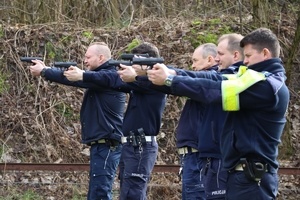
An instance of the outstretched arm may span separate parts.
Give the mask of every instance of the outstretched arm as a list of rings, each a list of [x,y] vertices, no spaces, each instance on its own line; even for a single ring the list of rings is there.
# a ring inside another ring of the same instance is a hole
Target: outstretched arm
[[[123,69],[117,71],[117,72],[119,75],[122,81],[127,82],[131,82],[135,81],[135,76],[136,78],[137,74],[133,68],[132,66],[128,66],[120,64],[122,65],[119,66]]]
[[[164,82],[166,78],[170,75],[176,75],[176,71],[172,69],[169,69],[166,65],[162,64],[157,64],[153,66],[152,70],[148,70],[147,75],[148,73],[148,77],[151,82],[156,85],[164,85]]]
[[[41,75],[41,71],[45,68],[51,68],[44,65],[46,64],[42,61],[38,60],[32,60],[32,63],[36,64],[31,66],[30,67],[30,71],[33,76],[39,76]]]
[[[83,76],[84,70],[82,70],[77,67],[70,66],[72,67],[69,67],[67,71],[64,71],[64,76],[70,81],[79,81],[83,80]]]

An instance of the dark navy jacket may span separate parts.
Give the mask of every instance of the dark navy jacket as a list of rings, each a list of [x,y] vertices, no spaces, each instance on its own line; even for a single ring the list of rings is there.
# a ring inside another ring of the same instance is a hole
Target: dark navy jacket
[[[223,112],[222,105],[216,104],[209,104],[205,107],[203,119],[201,124],[201,128],[199,129],[198,138],[198,143],[199,157],[205,158],[207,157],[211,157],[221,159],[220,140],[222,129],[223,131],[224,122],[226,118],[228,113],[224,111]],[[244,63],[241,61],[236,63],[235,63],[227,68],[220,71],[221,74],[233,74],[238,72],[238,67]]]
[[[122,129],[124,136],[129,136],[129,132],[132,131],[136,132],[140,128],[144,128],[145,135],[150,136],[156,136],[159,132],[161,125],[161,119],[162,113],[164,109],[166,101],[166,94],[145,88],[139,87],[137,82],[128,83],[124,83],[116,72],[112,72],[106,73],[101,71],[96,73],[87,72],[83,74],[83,82],[90,82],[101,86],[113,88],[119,91],[129,93],[129,99],[126,111],[123,122],[123,126]]]
[[[63,84],[77,87],[86,88],[85,94],[83,100],[80,113],[80,117],[82,132],[82,143],[87,144],[94,141],[104,138],[108,138],[117,140],[121,142],[123,116],[126,98],[125,94],[121,92],[113,90],[109,88],[103,87],[90,83],[83,83],[82,81],[72,82],[67,80],[63,74],[62,70],[55,68],[48,68],[45,73],[45,78],[51,81]],[[103,71],[108,72],[115,69],[114,67],[110,67],[107,62],[102,65],[98,67],[95,71]]]
[[[289,91],[285,84],[284,69],[279,58],[274,58],[250,66],[248,68],[260,72],[266,71],[272,74],[266,80],[258,82],[239,94],[240,110],[228,112],[228,113],[221,136],[221,148],[223,163],[223,167],[225,171],[232,170],[239,162],[241,157],[252,157],[257,158],[269,164],[269,168],[270,172],[276,172],[278,168],[278,163],[276,159],[278,154],[278,146],[283,129],[286,121],[285,114],[288,107],[289,97]],[[194,76],[199,78],[193,78],[186,76],[174,76],[171,89],[175,94],[187,96],[193,99],[206,103],[222,104],[222,100],[221,85],[222,79],[227,80],[219,74],[195,72]]]
[[[197,149],[198,149],[198,132],[201,127],[201,123],[203,116],[203,112],[205,105],[198,101],[193,100],[188,98],[186,101],[181,113],[176,132],[176,147],[179,148],[187,146],[187,147],[191,147]],[[164,86],[156,86],[154,85],[146,78],[143,79],[139,78],[139,82],[141,86],[161,91],[167,94],[172,94],[170,87]],[[180,73],[185,70],[178,69],[174,68],[171,69],[173,69],[178,73]],[[214,66],[207,70],[217,70],[217,66]],[[186,71],[187,74],[190,71]]]
[[[205,117],[204,112],[206,106],[202,103],[189,98],[190,99],[187,99],[181,114],[180,117],[177,128],[176,139],[176,144],[177,148],[188,146],[199,150],[199,142],[198,138],[199,132],[203,127],[202,126],[203,117]],[[217,71],[217,65],[206,70],[209,71],[213,72]],[[173,69],[179,74],[183,72],[182,70],[181,70]]]

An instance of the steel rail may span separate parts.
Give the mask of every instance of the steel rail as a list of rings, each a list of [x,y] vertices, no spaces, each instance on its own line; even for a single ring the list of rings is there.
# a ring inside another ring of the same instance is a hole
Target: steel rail
[[[89,171],[89,164],[78,164],[80,163],[74,164],[63,164],[43,163],[0,163],[0,171],[10,170],[25,171],[33,171],[37,170],[46,171]],[[179,165],[155,165],[153,172],[173,172],[177,173],[179,169]]]
[[[72,164],[63,164],[43,163],[0,163],[0,171],[8,171],[12,170],[21,171],[34,171],[38,170],[45,171],[89,171],[89,164],[78,164],[80,163]],[[153,169],[153,172],[163,172],[178,173],[180,165],[155,165]],[[278,169],[278,174],[287,175],[300,175],[300,167],[293,167],[285,168],[287,167],[283,167]]]

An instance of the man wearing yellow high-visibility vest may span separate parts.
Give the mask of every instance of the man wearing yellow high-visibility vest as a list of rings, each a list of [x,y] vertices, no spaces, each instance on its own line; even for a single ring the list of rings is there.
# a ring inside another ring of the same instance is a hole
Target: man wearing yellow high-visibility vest
[[[245,199],[275,199],[278,191],[278,179],[277,175],[278,167],[277,157],[278,153],[278,146],[280,139],[286,120],[285,116],[289,100],[289,92],[285,82],[285,70],[281,63],[279,56],[280,52],[280,47],[278,39],[274,33],[270,30],[265,28],[260,28],[248,34],[241,40],[240,45],[244,50],[244,65],[249,67],[241,66],[238,73],[234,75],[223,75],[216,73],[200,72],[196,72],[192,75],[187,76],[177,75],[175,71],[168,68],[162,64],[156,64],[152,70],[148,70],[148,79],[157,85],[165,85],[169,86],[174,94],[189,97],[195,100],[205,103],[222,105],[225,111],[229,111],[224,126],[221,136],[221,149],[223,164],[223,170],[228,172],[226,199],[230,200]]]

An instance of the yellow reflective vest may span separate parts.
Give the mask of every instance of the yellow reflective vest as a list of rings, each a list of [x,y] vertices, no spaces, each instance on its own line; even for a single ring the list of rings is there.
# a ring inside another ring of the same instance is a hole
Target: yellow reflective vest
[[[222,90],[222,100],[223,110],[226,111],[237,111],[240,109],[239,100],[239,94],[254,84],[260,81],[266,80],[266,77],[264,73],[259,72],[249,69],[245,66],[240,66],[237,74],[222,74],[229,80],[226,80],[222,81],[221,92]]]

